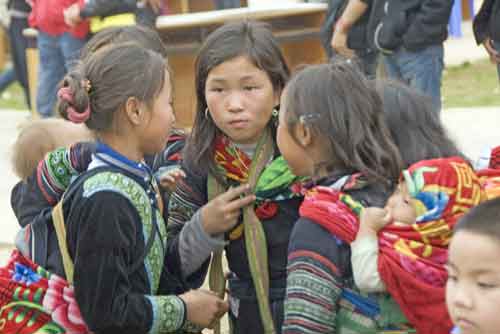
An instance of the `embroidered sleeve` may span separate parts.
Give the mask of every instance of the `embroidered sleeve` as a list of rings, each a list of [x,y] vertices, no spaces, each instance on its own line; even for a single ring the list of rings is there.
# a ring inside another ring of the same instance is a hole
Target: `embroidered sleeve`
[[[184,303],[178,296],[147,296],[148,299],[151,304],[153,312],[153,320],[149,334],[157,334],[170,333],[182,328],[186,320],[186,308]]]
[[[46,154],[45,158],[39,164],[37,168],[37,183],[46,200],[53,206],[57,203],[66,189],[69,185],[73,177],[78,175],[87,169],[90,162],[92,153],[96,144],[89,142],[73,144],[70,148],[60,148]]]

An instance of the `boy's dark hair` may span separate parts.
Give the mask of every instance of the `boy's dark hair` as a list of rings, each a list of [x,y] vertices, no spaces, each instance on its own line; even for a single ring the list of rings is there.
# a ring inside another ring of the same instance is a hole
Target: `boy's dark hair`
[[[167,52],[164,44],[156,31],[140,25],[135,25],[133,26],[113,27],[102,30],[92,37],[83,48],[80,54],[80,59],[84,61],[88,57],[104,46],[108,46],[114,44],[129,42],[134,42],[142,47],[156,52],[160,54],[165,58],[167,57]]]
[[[491,200],[486,201],[471,209],[468,213],[461,217],[454,229],[455,234],[460,231],[466,231],[473,232],[478,234],[492,237],[500,240],[500,198],[496,198]]]
[[[97,131],[106,131],[110,129],[116,112],[123,108],[128,98],[133,97],[151,106],[165,84],[165,72],[167,68],[166,60],[158,53],[144,48],[134,43],[122,43],[101,48],[84,60],[71,72],[67,74],[61,83],[61,87],[69,87],[72,93],[73,99],[72,103],[65,100],[59,99],[58,104],[58,111],[64,118],[68,120],[68,109],[72,108],[78,113],[84,113],[88,106],[91,111],[90,116],[85,123],[89,129]],[[86,87],[87,82],[91,85]]]
[[[239,56],[245,56],[258,68],[267,74],[275,91],[281,91],[284,87],[289,76],[289,69],[282,54],[278,43],[267,24],[248,21],[236,23],[229,23],[219,28],[209,35],[198,53],[195,65],[195,79],[197,103],[195,118],[191,134],[187,142],[184,153],[184,160],[189,164],[189,168],[196,174],[203,175],[207,172],[217,177],[214,159],[214,151],[213,144],[216,137],[220,132],[211,118],[204,115],[207,105],[205,94],[205,85],[209,73],[214,67]],[[275,133],[275,126],[271,120],[270,125]]]
[[[343,59],[326,64],[309,66],[294,76],[287,85],[285,101],[286,105],[286,120],[288,128],[293,129],[300,121],[309,128],[316,137],[320,139],[327,150],[325,160],[315,168],[324,167],[331,172],[335,171],[349,173],[361,172],[372,182],[382,182],[390,187],[397,181],[401,170],[400,156],[396,147],[392,141],[388,130],[385,124],[381,100],[375,89],[356,66]],[[292,137],[295,132],[291,131]]]
[[[465,156],[448,136],[432,103],[432,99],[401,83],[389,80],[378,80],[376,83],[377,89],[382,97],[383,101],[385,118],[394,142],[398,148],[405,168],[419,161],[445,157],[460,156],[467,160]]]

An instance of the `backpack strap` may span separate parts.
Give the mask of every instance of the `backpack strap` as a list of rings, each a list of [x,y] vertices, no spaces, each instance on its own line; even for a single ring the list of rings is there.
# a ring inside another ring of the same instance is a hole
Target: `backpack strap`
[[[52,221],[56,232],[58,243],[67,280],[70,285],[73,285],[74,265],[69,253],[66,240],[66,232],[63,211],[62,207],[64,196],[57,204],[54,208],[52,212]]]

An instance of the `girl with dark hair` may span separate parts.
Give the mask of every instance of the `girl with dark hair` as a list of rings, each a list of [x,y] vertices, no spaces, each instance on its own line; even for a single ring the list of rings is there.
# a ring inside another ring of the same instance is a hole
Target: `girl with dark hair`
[[[465,156],[456,145],[449,137],[441,122],[440,117],[433,109],[432,100],[428,97],[420,93],[413,88],[393,80],[375,80],[376,87],[383,100],[385,119],[394,142],[398,148],[405,168],[419,161],[438,158],[457,157],[461,157],[467,160]]]
[[[301,199],[293,187],[298,180],[290,171],[275,144],[275,132],[280,95],[289,75],[289,71],[276,40],[266,25],[259,23],[244,22],[224,25],[209,36],[200,50],[196,62],[196,85],[197,107],[194,124],[183,154],[183,169],[188,176],[178,183],[169,203],[169,237],[191,248],[179,247],[182,271],[186,278],[201,267],[207,267],[211,251],[214,255],[210,277],[212,287],[220,293],[224,291],[220,254],[224,247],[230,270],[229,281],[230,319],[235,333],[273,333],[281,331],[286,278],[286,256],[289,234],[298,215],[297,209]]]
[[[181,295],[161,294],[162,287],[169,284],[169,279],[181,278],[176,245],[167,243],[167,230],[161,214],[162,206],[158,198],[156,182],[150,168],[144,162],[145,155],[152,155],[163,150],[175,119],[172,108],[172,88],[166,59],[159,54],[131,43],[104,47],[87,58],[80,66],[65,77],[58,92],[59,110],[63,117],[76,123],[83,123],[96,134],[97,144],[91,161],[86,171],[72,182],[53,214],[53,222],[65,271],[59,274],[74,286],[74,301],[72,288],[55,274],[48,276],[35,274],[38,268],[17,253],[11,260],[9,270],[22,270],[21,274],[13,278],[22,290],[37,292],[41,296],[25,301],[41,303],[53,318],[34,317],[32,321],[48,321],[44,326],[61,327],[71,332],[118,333],[166,333],[208,327],[228,310],[228,304],[209,291],[193,290]],[[47,158],[52,181],[64,183],[71,176],[66,173],[66,149],[50,152]],[[64,286],[64,298],[54,295],[60,285]],[[15,326],[11,320],[7,326]]]
[[[351,63],[344,61],[309,67],[296,75],[288,84],[282,97],[277,142],[292,171],[297,175],[313,177],[314,182],[306,193],[304,201],[300,208],[300,218],[296,223],[291,235],[288,254],[287,294],[285,304],[284,333],[374,333],[385,328],[402,329],[407,328],[407,322],[401,311],[387,293],[369,296],[360,293],[353,281],[350,240],[345,239],[345,232],[358,221],[358,216],[364,207],[373,206],[383,207],[399,176],[401,166],[399,153],[392,141],[384,120],[382,101],[374,88]]]

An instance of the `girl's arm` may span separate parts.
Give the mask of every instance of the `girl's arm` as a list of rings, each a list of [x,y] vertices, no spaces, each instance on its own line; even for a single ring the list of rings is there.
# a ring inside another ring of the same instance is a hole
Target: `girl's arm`
[[[306,219],[301,218],[296,224],[292,233],[289,246],[287,283],[283,334],[300,333],[336,333],[336,319],[338,308],[338,303],[342,290],[342,263],[349,260],[347,249],[343,249],[327,231],[318,225]]]
[[[199,278],[194,280],[201,284],[206,273],[211,253],[216,250],[222,249],[226,243],[222,234],[214,236],[210,236],[203,228],[201,220],[201,207],[207,203],[206,177],[201,177],[191,174],[187,168],[183,168],[186,172],[186,177],[178,182],[175,190],[170,197],[168,208],[168,224],[167,222],[169,252],[175,255],[171,257],[178,259],[177,265],[182,271],[180,276],[184,277],[188,282],[193,280],[193,275]]]

